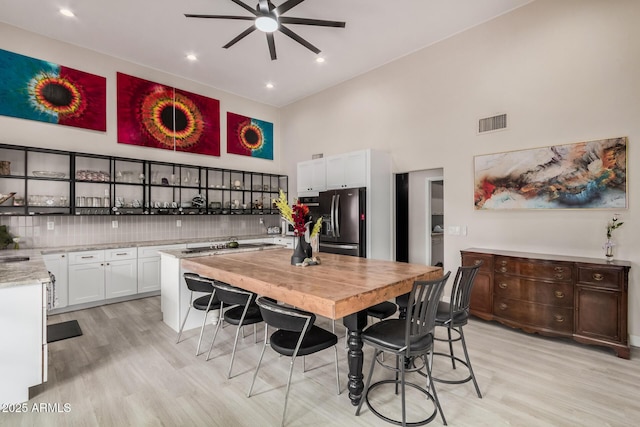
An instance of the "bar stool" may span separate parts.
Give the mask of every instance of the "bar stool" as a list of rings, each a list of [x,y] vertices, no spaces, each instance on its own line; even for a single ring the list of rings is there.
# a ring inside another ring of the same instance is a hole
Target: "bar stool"
[[[359,415],[364,402],[374,415],[392,424],[418,426],[431,422],[439,413],[445,426],[446,421],[436,392],[431,373],[431,365],[428,360],[433,352],[433,336],[437,308],[450,272],[447,272],[442,278],[430,281],[415,281],[408,299],[408,311],[405,319],[387,319],[373,324],[362,332],[363,343],[374,347],[374,353],[363,393],[355,414]],[[387,384],[395,384],[395,395],[400,387],[402,420],[392,419],[376,409],[369,398],[370,391]],[[431,414],[423,420],[407,423],[406,416],[405,390],[407,385],[421,392],[435,404]],[[395,378],[370,384],[376,364],[395,372]],[[415,372],[428,378],[426,386],[406,381],[405,372]],[[386,365],[379,357],[384,351],[395,355],[395,366]],[[413,362],[410,365],[404,362],[409,359]],[[416,360],[422,360],[420,364],[416,366]]]
[[[221,305],[220,301],[215,298],[214,292],[213,279],[206,278],[194,273],[184,273],[184,280],[190,292],[190,299],[189,306],[186,313],[179,330],[176,343],[180,342],[181,335],[187,319],[192,308],[197,310],[204,311],[204,317],[201,329],[196,352],[196,357],[200,354],[199,350],[200,348],[205,327],[208,312],[212,310],[219,309]],[[194,292],[201,292],[207,294],[194,299]]]
[[[456,369],[456,361],[467,367],[469,375],[463,379],[457,380],[449,380],[434,378],[433,380],[438,382],[450,384],[461,384],[469,381],[473,381],[478,397],[482,399],[482,396],[472,368],[462,327],[468,323],[471,292],[478,271],[482,263],[476,265],[467,267],[459,267],[453,284],[449,303],[442,301],[439,302],[438,309],[436,316],[436,326],[447,327],[447,339],[441,338],[436,338],[434,340],[448,342],[449,348],[449,354],[435,351],[434,355],[447,357],[451,359],[453,369]],[[453,343],[460,341],[464,355],[464,360],[454,355]],[[452,331],[458,334],[452,339]]]
[[[260,356],[247,396],[250,397],[264,354],[267,344],[280,355],[291,357],[290,366],[285,395],[281,426],[284,424],[293,368],[296,357],[310,355],[334,346],[337,393],[340,394],[340,389],[337,348],[338,336],[314,324],[316,316],[312,313],[280,305],[267,298],[259,297],[257,303],[267,325],[271,325],[277,329],[269,338],[267,329],[265,326],[265,335],[263,347]]]
[[[237,326],[235,337],[227,378],[231,378],[231,374],[233,366],[235,353],[240,332],[243,326],[254,324],[254,335],[255,333],[255,325],[263,321],[260,311],[255,302],[257,294],[220,282],[215,282],[213,286],[215,290],[216,297],[220,302],[220,308],[221,318],[226,322]],[[213,346],[222,322],[220,321],[217,325],[215,331],[206,359],[209,360]]]

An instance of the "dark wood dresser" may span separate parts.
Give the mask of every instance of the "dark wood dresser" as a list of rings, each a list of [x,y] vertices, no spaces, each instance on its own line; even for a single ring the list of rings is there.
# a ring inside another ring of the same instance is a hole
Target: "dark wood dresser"
[[[553,336],[567,337],[581,343],[611,347],[619,357],[628,359],[630,355],[627,327],[627,309],[628,274],[631,264],[626,261],[607,262],[600,259],[472,248],[461,251],[463,266],[476,265],[482,261],[482,265],[476,277],[471,300],[471,314],[486,320],[494,320],[511,327],[522,329],[527,332]]]

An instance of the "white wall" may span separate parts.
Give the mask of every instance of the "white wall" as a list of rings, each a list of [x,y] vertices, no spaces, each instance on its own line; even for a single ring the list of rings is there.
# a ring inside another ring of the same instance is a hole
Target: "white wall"
[[[47,38],[0,23],[0,48],[27,56],[60,64],[68,67],[106,77],[107,81],[107,132],[101,132],[9,117],[0,116],[0,143],[51,148],[73,151],[102,154],[161,161],[271,173],[281,173],[282,167],[279,109],[251,101],[201,84],[129,62]],[[220,100],[221,157],[218,157],[135,146],[117,143],[116,88],[116,71]],[[226,154],[226,115],[228,111],[274,123],[274,161],[230,154]]]
[[[283,109],[282,124],[286,172],[295,183],[295,162],[310,158],[312,153],[334,154],[362,148],[386,150],[392,153],[395,172],[444,168],[446,225],[468,226],[468,236],[445,236],[445,266],[454,270],[460,263],[460,250],[469,247],[482,247],[602,258],[606,224],[614,212],[607,210],[475,211],[473,205],[473,155],[623,136],[629,136],[628,165],[628,209],[620,211],[626,224],[615,232],[616,256],[632,262],[629,295],[629,328],[633,345],[640,346],[640,240],[632,237],[640,234],[638,195],[640,175],[634,172],[640,161],[640,151],[633,147],[640,139],[640,29],[640,2],[632,0],[538,0],[522,8]],[[509,117],[509,130],[479,136],[475,133],[478,118],[506,112]]]

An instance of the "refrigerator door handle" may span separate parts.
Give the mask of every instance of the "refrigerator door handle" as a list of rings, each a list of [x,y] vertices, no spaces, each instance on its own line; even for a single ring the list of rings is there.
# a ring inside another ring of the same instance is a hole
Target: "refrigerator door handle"
[[[330,216],[331,214],[331,219],[330,232],[332,237],[335,237],[335,202],[336,194],[332,195],[331,207]]]
[[[338,194],[334,197],[336,197],[335,217],[335,221],[336,237],[341,237],[340,234],[339,214],[340,212],[340,195]]]
[[[322,243],[321,242],[320,247],[334,248],[339,249],[346,249],[350,250],[357,249],[359,245],[339,244]]]

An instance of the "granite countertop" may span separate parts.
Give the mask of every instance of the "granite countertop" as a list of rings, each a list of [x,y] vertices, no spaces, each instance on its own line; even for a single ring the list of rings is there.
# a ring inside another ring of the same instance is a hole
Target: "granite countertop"
[[[163,245],[186,244],[216,242],[227,242],[231,239],[243,240],[267,238],[281,237],[281,234],[261,234],[259,235],[235,236],[224,236],[180,239],[147,241],[139,242],[126,242],[69,246],[57,248],[42,248],[40,253],[44,255],[51,254],[83,251],[128,248],[133,247],[163,246]]]
[[[31,285],[49,281],[49,274],[47,269],[44,264],[40,250],[32,249],[25,249],[21,250],[0,250],[0,289],[24,285]],[[24,256],[30,260],[14,262],[1,262],[8,259],[23,258]]]
[[[29,257],[29,261],[9,262],[0,262],[0,288],[6,288],[44,282],[49,280],[49,274],[43,260],[42,255],[74,252],[83,251],[113,249],[135,247],[160,246],[178,244],[187,244],[215,242],[227,242],[231,239],[246,240],[277,237],[281,237],[281,234],[261,234],[259,235],[237,236],[224,236],[195,238],[161,241],[128,242],[74,246],[68,246],[56,248],[40,248],[12,250],[0,250],[0,261],[4,258]],[[173,256],[180,258],[211,255],[242,251],[266,249],[267,248],[259,248],[222,249],[215,249],[205,252],[183,254],[180,250],[174,251]],[[276,245],[270,248],[280,248],[284,246]],[[168,254],[173,251],[163,251]]]

